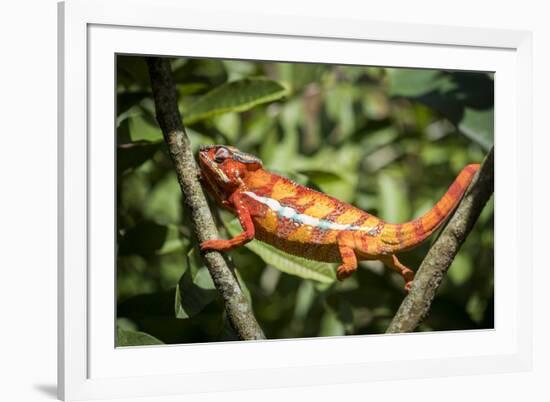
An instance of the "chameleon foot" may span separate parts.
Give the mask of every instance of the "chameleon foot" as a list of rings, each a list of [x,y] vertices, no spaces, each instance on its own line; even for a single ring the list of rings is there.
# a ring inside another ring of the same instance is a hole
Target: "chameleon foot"
[[[341,281],[349,277],[355,272],[356,268],[351,268],[345,265],[342,265],[338,267],[336,274],[338,280]]]
[[[380,259],[383,263],[391,269],[399,273],[403,278],[405,282],[405,290],[409,292],[415,274],[412,270],[401,263],[395,255],[391,255],[389,256],[385,256]]]
[[[405,281],[405,289],[407,292],[410,291],[411,285],[412,287],[412,282],[414,278],[414,272],[411,270],[407,268],[406,268],[401,271],[401,275],[402,275]]]

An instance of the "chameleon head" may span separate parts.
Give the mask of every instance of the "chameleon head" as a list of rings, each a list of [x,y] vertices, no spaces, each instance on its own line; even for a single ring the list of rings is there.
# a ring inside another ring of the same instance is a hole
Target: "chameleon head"
[[[211,193],[220,201],[225,201],[242,182],[244,177],[250,172],[255,171],[262,168],[262,161],[253,155],[245,153],[232,146],[222,145],[210,145],[201,147],[199,151],[199,161],[202,177]]]

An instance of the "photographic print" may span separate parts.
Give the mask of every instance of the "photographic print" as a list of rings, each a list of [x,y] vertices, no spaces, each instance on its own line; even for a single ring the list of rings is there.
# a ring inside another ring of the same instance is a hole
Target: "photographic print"
[[[116,346],[131,346],[198,343],[255,339],[279,339],[382,334],[389,332],[480,330],[494,328],[494,251],[492,166],[494,94],[494,74],[484,72],[183,57],[148,57],[137,55],[116,55]],[[491,157],[489,173],[482,163]],[[421,304],[422,310],[409,307]]]

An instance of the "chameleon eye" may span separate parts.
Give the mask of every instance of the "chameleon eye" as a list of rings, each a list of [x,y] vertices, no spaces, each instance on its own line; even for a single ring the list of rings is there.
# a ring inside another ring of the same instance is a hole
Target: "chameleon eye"
[[[220,163],[224,161],[229,155],[229,153],[227,149],[223,148],[219,148],[216,153],[214,158],[217,163]]]

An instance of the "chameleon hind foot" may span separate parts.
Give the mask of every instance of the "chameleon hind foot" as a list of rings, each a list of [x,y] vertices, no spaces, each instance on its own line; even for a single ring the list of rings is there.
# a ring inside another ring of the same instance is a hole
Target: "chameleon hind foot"
[[[342,261],[342,263],[337,269],[336,275],[338,280],[341,281],[347,278],[353,274],[357,269],[357,259],[354,250],[350,247],[342,244],[338,244],[340,254]]]
[[[398,259],[396,255],[393,255],[385,257],[380,260],[388,267],[393,270],[399,273],[403,278],[405,282],[405,286],[404,287],[406,291],[410,290],[415,273],[409,268],[401,263]]]

